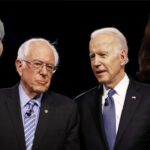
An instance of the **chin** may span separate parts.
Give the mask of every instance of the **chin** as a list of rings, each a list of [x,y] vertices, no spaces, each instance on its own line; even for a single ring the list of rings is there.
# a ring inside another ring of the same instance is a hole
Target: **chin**
[[[108,80],[107,80],[103,78],[104,79],[100,78],[102,79],[97,79],[99,83],[104,84],[108,82]]]
[[[39,88],[35,88],[34,91],[40,93],[46,92],[48,89],[47,87],[37,87]]]

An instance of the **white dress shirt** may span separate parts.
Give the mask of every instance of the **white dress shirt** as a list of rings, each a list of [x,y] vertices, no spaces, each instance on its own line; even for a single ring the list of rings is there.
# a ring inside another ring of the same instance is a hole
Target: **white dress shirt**
[[[20,83],[19,86],[19,90],[20,104],[22,116],[23,125],[24,123],[24,117],[27,110],[27,106],[26,108],[25,106],[31,99],[25,92],[22,87]],[[41,101],[43,94],[42,94],[37,98],[35,99],[37,100],[35,100],[38,106],[35,112],[36,116],[36,125],[37,125],[39,117],[40,109],[41,105]]]
[[[124,78],[114,87],[114,89],[116,92],[117,93],[113,95],[114,103],[115,103],[116,117],[116,134],[118,130],[118,129],[121,116],[121,115],[123,108],[126,95],[127,90],[129,83],[129,79],[127,75],[125,74]],[[105,85],[104,87],[103,85],[104,92],[102,98],[102,110],[105,102],[105,98],[106,100],[107,96],[109,89],[106,89]]]

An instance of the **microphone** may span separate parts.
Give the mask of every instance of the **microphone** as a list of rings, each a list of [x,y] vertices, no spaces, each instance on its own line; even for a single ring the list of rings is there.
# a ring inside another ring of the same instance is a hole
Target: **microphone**
[[[104,106],[108,106],[109,104],[109,102],[106,98],[105,101]]]
[[[26,118],[27,117],[30,117],[32,114],[33,113],[31,109],[29,110],[25,113]]]

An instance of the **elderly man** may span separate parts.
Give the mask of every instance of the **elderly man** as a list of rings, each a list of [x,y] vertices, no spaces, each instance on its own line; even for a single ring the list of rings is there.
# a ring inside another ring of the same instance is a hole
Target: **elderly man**
[[[0,57],[2,54],[3,50],[3,46],[2,41],[5,33],[4,30],[4,26],[2,21],[0,19]]]
[[[103,28],[95,31],[91,34],[91,38],[89,44],[89,54],[91,63],[91,67],[95,76],[100,84],[96,87],[91,89],[77,97],[76,100],[79,106],[80,113],[81,117],[81,142],[83,150],[150,150],[150,86],[139,83],[129,78],[125,71],[125,66],[128,61],[128,48],[126,39],[122,33],[116,28],[111,27],[109,28]]]
[[[54,46],[46,40],[41,38],[34,38],[27,41],[21,45],[19,49],[17,58],[15,63],[17,71],[20,77],[20,83],[15,86],[11,88],[5,89],[0,89],[0,149],[5,150],[71,150],[80,150],[78,131],[79,122],[78,113],[76,105],[73,100],[67,97],[53,92],[48,90],[51,83],[51,80],[54,73],[58,64],[59,58],[58,54]]]

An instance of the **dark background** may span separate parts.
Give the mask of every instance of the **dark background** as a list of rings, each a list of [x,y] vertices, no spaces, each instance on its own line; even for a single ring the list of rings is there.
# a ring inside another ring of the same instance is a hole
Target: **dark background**
[[[124,33],[128,41],[129,51],[129,62],[126,67],[127,73],[134,78],[136,78],[136,73],[138,70],[138,54],[142,40],[146,24],[147,23],[150,10],[150,3],[147,1],[131,1],[127,2],[111,1],[88,1],[84,2],[66,1],[7,1],[3,2],[0,2],[0,17],[4,23],[6,32],[4,40],[4,52],[0,60],[0,87],[8,87],[12,86],[19,81],[19,77],[16,71],[14,64],[19,46],[26,40],[33,37],[42,37],[56,43],[56,47],[60,56],[60,62],[58,70],[54,75],[51,87],[53,91],[73,97],[86,90],[98,84],[91,70],[88,54],[88,46],[90,33],[96,29],[103,27],[114,26]]]

